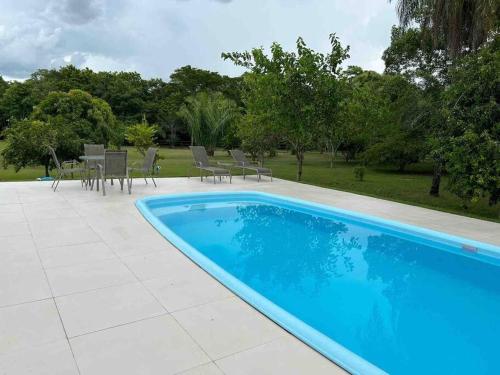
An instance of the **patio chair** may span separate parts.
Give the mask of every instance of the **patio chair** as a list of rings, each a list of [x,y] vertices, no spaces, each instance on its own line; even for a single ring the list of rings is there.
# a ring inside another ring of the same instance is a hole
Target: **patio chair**
[[[214,184],[216,183],[216,177],[217,175],[221,181],[222,176],[228,176],[231,184],[232,178],[231,173],[228,169],[217,167],[211,166],[209,162],[207,154],[205,148],[202,146],[190,146],[193,155],[194,161],[194,166],[200,170],[200,177],[203,182],[203,171],[213,174]]]
[[[131,179],[129,178],[127,162],[128,160],[127,151],[125,150],[123,151],[106,151],[103,164],[98,163],[99,174],[102,184],[103,197],[106,195],[105,186],[105,181],[108,177],[112,180],[114,178],[118,179],[120,183],[121,188],[122,192],[125,179],[127,183],[128,193],[131,194]]]
[[[229,150],[235,162],[234,167],[241,168],[243,172],[243,178],[245,179],[246,174],[245,173],[246,170],[250,170],[256,172],[258,176],[258,180],[261,181],[261,175],[265,175],[270,176],[272,182],[272,170],[268,168],[261,167],[247,160],[245,153],[240,150],[236,149],[234,150]]]
[[[104,144],[84,144],[84,156],[103,156],[105,152]],[[96,175],[98,168],[97,166],[98,162],[94,160],[89,160],[85,162],[85,166],[87,170],[87,178],[89,185],[91,181],[91,172],[94,172],[94,179]]]
[[[74,167],[79,164],[76,160],[64,161],[61,164],[58,159],[54,149],[48,145],[49,152],[52,158],[57,170],[57,174],[51,186],[55,192],[59,184],[60,180],[69,175],[80,174],[80,176],[82,187],[84,186],[84,174],[85,170],[81,167]]]
[[[136,171],[142,173],[144,179],[147,185],[147,177],[151,178],[152,182],[156,188],[157,186],[153,176],[153,166],[158,149],[151,147],[146,151],[145,157],[143,163],[141,167],[130,167],[128,173]],[[131,179],[132,181],[132,176]]]

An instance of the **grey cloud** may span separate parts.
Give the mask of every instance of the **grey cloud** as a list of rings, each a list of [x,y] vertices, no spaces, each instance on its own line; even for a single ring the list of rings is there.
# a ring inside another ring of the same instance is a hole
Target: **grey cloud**
[[[58,15],[61,20],[69,24],[78,25],[86,24],[98,18],[103,12],[103,5],[95,0],[63,0],[61,1],[56,1],[52,3],[51,10]]]

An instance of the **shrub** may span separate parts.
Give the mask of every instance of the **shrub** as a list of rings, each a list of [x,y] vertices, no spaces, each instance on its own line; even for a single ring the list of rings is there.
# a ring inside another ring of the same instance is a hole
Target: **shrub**
[[[355,179],[359,181],[363,181],[365,176],[366,168],[363,166],[356,166],[353,171],[354,173]]]
[[[148,148],[155,144],[155,138],[158,131],[157,126],[150,126],[143,118],[143,122],[138,124],[132,125],[127,128],[125,132],[125,139],[134,146],[135,146],[139,153],[144,156]]]

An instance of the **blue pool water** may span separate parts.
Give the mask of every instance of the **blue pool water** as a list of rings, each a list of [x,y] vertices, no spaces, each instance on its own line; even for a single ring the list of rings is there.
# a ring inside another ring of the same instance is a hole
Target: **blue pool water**
[[[168,239],[204,268],[253,305],[328,357],[355,373],[428,374],[485,374],[500,373],[500,265],[498,248],[341,211],[334,211],[315,205],[257,193],[221,193],[154,197],[137,202],[140,210]]]

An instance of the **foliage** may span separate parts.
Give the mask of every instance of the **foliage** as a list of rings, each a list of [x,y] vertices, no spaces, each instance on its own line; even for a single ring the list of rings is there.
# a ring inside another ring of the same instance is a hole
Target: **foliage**
[[[139,153],[144,156],[148,148],[155,145],[155,139],[158,129],[155,125],[150,126],[144,117],[141,123],[128,126],[125,132],[125,139],[136,148]]]
[[[445,100],[445,106],[443,110],[446,121],[448,136],[446,142],[441,144],[447,156],[447,169],[450,175],[450,189],[463,199],[465,203],[477,201],[478,197],[485,195],[489,195],[491,204],[497,203],[500,193],[500,183],[498,159],[500,152],[500,108],[498,87],[500,87],[500,40],[497,38],[490,43],[482,47],[477,53],[471,54],[457,61],[450,73],[452,83],[444,94]]]
[[[476,50],[491,37],[492,33],[499,29],[498,19],[500,12],[500,5],[499,1],[483,0],[466,1],[462,0],[398,0],[397,9],[401,26],[406,27],[416,22],[422,30],[431,33],[435,40],[444,38],[447,47],[453,54],[457,55],[470,50]]]
[[[68,65],[56,70],[41,69],[36,71],[24,82],[12,82],[2,97],[3,85],[0,80],[0,130],[8,125],[7,119],[18,120],[28,118],[35,107],[52,92],[67,92],[73,89],[78,89],[89,93],[94,97],[102,99],[109,104],[119,123],[127,125],[140,122],[144,114],[150,123],[158,124],[159,128],[158,136],[172,145],[182,143],[190,138],[185,124],[177,115],[178,111],[188,96],[194,95],[200,91],[219,91],[240,105],[240,88],[242,79],[238,77],[232,78],[208,71],[187,66],[178,69],[170,76],[170,81],[166,82],[160,79],[143,79],[137,72],[94,72],[89,69],[81,69]]]
[[[239,114],[239,112],[234,101],[227,99],[222,93],[200,92],[199,93],[186,99],[186,104],[181,107],[178,114],[187,124],[191,135],[192,144],[197,145],[201,145],[205,147],[209,155],[213,155],[216,147],[223,137],[226,129],[235,121]]]
[[[267,113],[272,120],[273,125],[277,127],[294,151],[297,161],[297,180],[301,180],[304,157],[305,152],[311,144],[313,137],[320,122],[325,120],[322,105],[319,110],[315,103],[321,96],[329,86],[328,81],[336,79],[340,72],[340,65],[348,56],[348,49],[343,48],[335,34],[330,35],[331,51],[328,55],[316,52],[307,47],[303,39],[299,37],[296,43],[297,52],[287,52],[277,43],[272,44],[270,56],[266,55],[263,48],[256,48],[249,52],[222,53],[222,57],[250,70],[253,75],[253,80],[246,81],[247,87],[244,98],[245,105],[249,96],[260,96],[262,100],[267,101]]]
[[[362,166],[357,166],[353,168],[353,172],[356,180],[361,181],[365,180],[364,179],[365,174],[366,170],[366,167]]]
[[[500,149],[498,139],[493,139],[487,130],[480,134],[468,129],[462,136],[453,138],[447,157],[448,157],[449,189],[463,200],[465,208],[470,202],[475,203],[487,194],[490,193],[490,204],[496,203],[500,195],[500,165],[497,163],[500,155]]]
[[[117,130],[117,126],[115,118],[110,107],[105,101],[93,97],[89,94],[80,90],[71,90],[67,93],[59,92],[52,92],[42,101],[35,107],[31,116],[32,119],[47,122],[58,129],[58,134],[65,134],[64,138],[60,137],[57,146],[57,151],[65,158],[76,158],[81,151],[83,143],[94,143],[107,145],[112,137],[113,132]]]
[[[16,172],[27,166],[40,165],[45,165],[45,175],[48,176],[48,169],[50,158],[48,151],[48,146],[54,146],[56,142],[56,130],[49,124],[45,122],[33,120],[21,120],[14,122],[12,126],[5,130],[4,134],[6,139],[7,146],[2,151],[3,163],[4,169],[10,165],[14,166]]]

